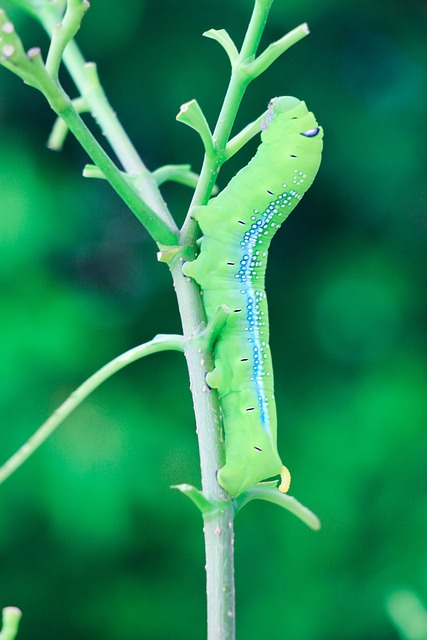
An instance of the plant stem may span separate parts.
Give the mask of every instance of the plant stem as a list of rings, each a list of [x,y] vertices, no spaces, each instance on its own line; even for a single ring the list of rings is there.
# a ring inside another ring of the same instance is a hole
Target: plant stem
[[[56,96],[51,100],[51,106],[64,121],[85,150],[129,208],[144,225],[155,241],[164,244],[175,244],[177,240],[177,234],[175,224],[173,227],[168,224],[155,213],[139,195],[117,168],[99,144],[75,110],[70,102],[63,104],[58,108],[56,104]]]
[[[183,328],[185,350],[197,427],[203,492],[207,499],[223,503],[223,508],[204,515],[207,584],[208,640],[235,640],[235,614],[233,530],[234,503],[217,482],[217,472],[225,463],[222,439],[218,394],[206,386],[205,376],[214,366],[211,344],[201,335],[206,320],[199,289],[195,282],[182,274],[182,261],[195,259],[194,245],[198,227],[192,215],[194,208],[207,203],[222,165],[227,158],[226,146],[242,99],[248,85],[276,56],[275,48],[262,59],[257,68],[252,66],[273,0],[255,0],[255,5],[240,53],[235,57],[236,52],[227,40],[226,46],[232,65],[231,78],[212,138],[213,144],[206,144],[206,152],[200,176],[186,220],[177,239],[176,226],[161,196],[155,177],[146,168],[110,106],[97,77],[95,64],[86,64],[74,42],[69,42],[64,51],[64,61],[79,90],[127,173],[137,177],[136,191],[132,187],[92,136],[68,100],[55,110],[63,119],[102,172],[132,211],[142,220],[156,241],[180,251],[170,259],[169,265],[173,279]],[[59,20],[52,2],[38,17],[50,34]],[[236,138],[228,152],[228,157],[243,138]],[[262,496],[253,494],[247,500]],[[205,135],[205,144],[209,137]]]
[[[90,111],[100,126],[102,131],[126,172],[138,175],[138,180],[134,182],[138,192],[143,195],[145,201],[172,229],[175,224],[154,178],[142,160],[117,117],[108,100],[98,78],[95,64],[86,62],[75,42],[71,41],[67,46],[63,55],[63,60],[73,80],[81,95],[86,101]],[[38,16],[44,28],[51,36],[62,16],[53,5],[48,5]]]
[[[22,613],[17,607],[9,606],[2,609],[2,629],[0,633],[0,640],[14,640],[18,631],[18,629]]]
[[[194,208],[207,202],[212,192],[220,168],[226,158],[225,149],[242,99],[248,85],[252,79],[245,69],[245,64],[255,56],[267,19],[270,8],[273,0],[255,0],[255,4],[247,31],[238,57],[233,66],[229,84],[213,135],[213,139],[215,147],[215,153],[206,153],[200,174],[200,179],[192,200],[188,215],[181,230],[181,240],[183,244],[194,242],[197,232],[197,225],[191,214]]]
[[[211,350],[195,349],[194,340],[187,343],[186,354],[198,434],[203,490],[208,498],[224,500],[224,509],[218,513],[204,518],[207,588],[208,640],[235,640],[234,535],[233,519],[234,511],[230,498],[222,489],[216,479],[217,470],[224,465],[224,454],[221,438],[218,397],[216,391],[208,391],[205,380],[206,372],[213,370],[213,358]],[[197,225],[191,214],[195,206],[206,203],[212,192],[218,172],[225,157],[225,151],[240,103],[251,78],[242,69],[243,62],[255,55],[265,25],[272,0],[255,0],[255,5],[241,51],[232,69],[229,85],[213,135],[214,153],[207,150],[196,189],[180,237],[181,245],[192,245],[196,239]],[[205,316],[198,287],[183,276],[179,261],[171,268],[185,336],[190,338],[200,327],[201,319]]]
[[[34,453],[58,427],[97,387],[114,374],[129,364],[143,357],[160,351],[171,350],[184,351],[183,338],[179,335],[158,335],[152,340],[127,351],[105,365],[80,385],[27,441],[24,445],[19,448],[0,468],[0,484],[4,481]]]
[[[223,500],[224,507],[219,513],[204,516],[204,527],[207,585],[208,640],[234,640],[235,636],[234,564],[233,547],[233,523],[234,509],[228,496],[219,485],[216,478],[217,471],[224,463],[224,455],[221,438],[218,395],[207,388],[205,380],[206,372],[213,369],[213,359],[211,351],[197,337],[198,333],[203,325],[204,313],[199,290],[193,281],[182,275],[182,260],[176,260],[171,269],[180,311],[185,341],[185,352],[190,378],[190,386],[192,393],[198,434],[203,492],[209,500]]]

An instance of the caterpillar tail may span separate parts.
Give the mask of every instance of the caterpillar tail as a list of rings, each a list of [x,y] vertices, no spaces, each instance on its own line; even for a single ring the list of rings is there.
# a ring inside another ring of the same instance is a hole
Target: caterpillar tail
[[[281,493],[287,493],[289,489],[291,481],[291,475],[289,469],[285,466],[283,466],[280,474],[281,478],[281,482],[278,488]]]

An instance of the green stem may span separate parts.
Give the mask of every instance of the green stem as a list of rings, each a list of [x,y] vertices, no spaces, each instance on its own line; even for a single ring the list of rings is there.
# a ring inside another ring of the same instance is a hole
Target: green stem
[[[248,70],[253,78],[257,77],[261,74],[280,56],[290,47],[309,34],[309,29],[307,24],[303,23],[288,33],[279,40],[269,45],[265,51],[255,60],[248,64]]]
[[[175,224],[155,180],[136,150],[114,111],[109,103],[98,77],[95,64],[86,62],[75,42],[71,41],[67,46],[63,55],[63,61],[80,93],[86,101],[90,111],[98,123],[104,135],[126,172],[139,175],[138,181],[134,182],[139,194],[143,194],[144,199],[148,206],[160,216],[170,228],[174,228]],[[46,31],[52,35],[61,16],[53,5],[48,5],[39,13],[38,17]]]
[[[179,335],[158,335],[152,340],[125,352],[101,368],[74,391],[65,401],[31,437],[0,468],[0,484],[3,482],[33,454],[58,427],[81,403],[90,394],[102,383],[127,365],[143,357],[160,351],[171,350],[184,351],[183,337]]]
[[[78,31],[83,17],[89,8],[89,4],[88,0],[67,0],[67,5],[65,13],[60,23],[56,24],[52,32],[52,36],[47,58],[46,63],[46,68],[50,76],[57,79],[64,51],[69,43],[74,37]]]
[[[191,165],[184,164],[182,165],[165,165],[155,170],[152,174],[156,180],[157,184],[160,185],[167,181],[173,181],[195,189],[196,188],[200,176],[196,173],[191,171]]]
[[[273,0],[256,0],[250,21],[239,56],[233,66],[229,84],[213,135],[216,154],[205,154],[204,160],[200,174],[200,180],[194,194],[188,214],[181,231],[181,239],[183,244],[194,244],[197,232],[197,225],[192,214],[194,208],[207,202],[211,194],[216,181],[219,170],[225,159],[225,150],[238,110],[247,87],[252,78],[245,69],[247,62],[254,58],[265,26],[270,8]]]
[[[76,110],[72,102],[57,80],[49,74],[43,62],[39,48],[33,48],[26,53],[19,37],[15,32],[13,24],[9,22],[5,12],[0,9],[0,26],[2,30],[3,55],[0,62],[25,81],[42,92],[53,110],[63,120],[118,194],[131,210],[140,220],[157,243],[165,245],[176,245],[178,230],[174,222],[170,223],[148,205],[142,193],[139,192],[138,184],[135,188],[136,179],[130,183],[126,175],[122,174],[109,157],[89,130]],[[151,181],[157,186],[155,178],[150,176]],[[79,3],[88,0],[75,0]]]
[[[55,122],[47,142],[47,147],[52,150],[57,151],[61,151],[65,140],[69,130],[67,125],[62,118],[58,117]],[[78,114],[84,113],[89,111],[88,106],[84,98],[81,97],[71,100],[73,107]]]
[[[2,629],[0,633],[0,640],[14,640],[18,631],[18,629],[22,613],[17,607],[13,607],[9,606],[2,609]]]
[[[319,530],[321,526],[319,518],[310,510],[302,504],[295,498],[284,493],[280,493],[277,489],[277,483],[272,487],[265,483],[265,486],[259,485],[252,488],[235,498],[234,502],[236,509],[236,513],[242,509],[247,504],[251,501],[257,499],[271,502],[289,511],[295,515],[308,526],[314,530]]]
[[[390,594],[386,601],[386,610],[391,620],[398,631],[401,638],[407,640],[427,640],[427,611],[424,604],[415,592],[404,589],[401,589]]]
[[[141,197],[115,165],[96,140],[70,102],[68,100],[65,106],[61,101],[59,106],[55,96],[51,101],[51,106],[55,111],[66,123],[69,128],[93,161],[99,168],[109,182],[130,209],[142,223],[155,241],[167,245],[176,245],[177,235],[176,228],[169,225],[155,213]]]
[[[209,500],[225,500],[223,510],[204,517],[204,526],[207,584],[208,640],[235,640],[234,535],[234,510],[228,495],[223,491],[216,479],[217,470],[224,465],[224,453],[221,440],[218,397],[216,391],[208,391],[205,381],[206,372],[213,370],[213,358],[211,349],[197,348],[197,341],[186,342],[186,353],[198,433],[203,491]],[[241,52],[233,66],[229,85],[213,136],[216,153],[206,153],[200,175],[200,179],[180,235],[181,244],[190,246],[194,243],[197,232],[197,225],[192,215],[194,207],[206,203],[210,196],[225,154],[225,150],[239,106],[251,78],[241,71],[242,62],[255,55],[265,25],[272,0],[256,0],[254,9]],[[198,288],[193,281],[183,277],[181,264],[178,260],[171,268],[185,336],[191,338],[200,327],[205,317]]]
[[[260,133],[261,127],[262,122],[265,117],[265,112],[254,121],[247,125],[246,127],[230,140],[227,143],[225,151],[225,160],[229,159],[234,155],[250,140],[256,135]]]
[[[245,61],[255,55],[259,45],[273,0],[255,0],[255,4],[240,54],[242,61]]]
[[[216,478],[217,470],[225,463],[221,437],[218,396],[216,392],[208,390],[205,380],[206,372],[212,370],[213,366],[212,352],[207,346],[209,339],[199,338],[201,330],[205,325],[204,321],[205,317],[199,290],[194,281],[182,275],[182,258],[171,264],[171,269],[180,311],[185,340],[185,352],[189,373],[198,435],[203,493],[212,502],[223,501],[223,508],[213,514],[208,513],[204,515],[204,527],[207,585],[208,640],[235,640],[234,568],[233,551],[233,526],[234,508],[228,496],[219,485]],[[192,257],[190,253],[183,258]]]

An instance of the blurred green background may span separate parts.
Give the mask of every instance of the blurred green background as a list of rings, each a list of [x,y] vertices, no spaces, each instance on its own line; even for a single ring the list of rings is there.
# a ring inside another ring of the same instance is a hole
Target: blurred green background
[[[263,45],[306,20],[312,32],[249,88],[235,130],[260,114],[272,95],[289,94],[305,99],[325,129],[324,161],[315,184],[272,244],[267,282],[279,421],[279,449],[293,473],[292,493],[321,517],[323,529],[317,534],[271,504],[253,503],[238,516],[236,527],[238,639],[286,638],[290,640],[393,640],[399,637],[386,615],[385,600],[394,589],[410,588],[427,601],[427,370],[426,347],[427,152],[427,6],[424,0],[275,0]],[[100,388],[29,462],[0,489],[0,605],[14,604],[24,610],[21,639],[198,640],[205,637],[204,556],[201,519],[191,503],[168,487],[179,482],[199,483],[197,446],[186,369],[181,355],[164,353],[130,366]],[[0,68],[0,449],[3,462],[78,384],[105,362],[159,332],[179,332],[179,318],[167,268],[157,263],[154,244],[105,183],[80,178],[86,156],[71,138],[59,156],[44,146],[54,119],[42,97]],[[201,146],[194,132],[174,122],[180,104],[196,96],[213,124],[228,80],[228,61],[216,43],[200,37],[205,29],[225,27],[240,43],[252,8],[250,0],[105,0],[93,1],[78,40],[87,58],[97,61],[104,86],[122,121],[150,168],[171,162],[201,164]],[[39,26],[11,10],[27,47],[47,43]],[[168,186],[164,194],[177,218],[182,221],[190,192],[181,186]],[[220,174],[221,187],[248,159],[253,148],[242,151]]]

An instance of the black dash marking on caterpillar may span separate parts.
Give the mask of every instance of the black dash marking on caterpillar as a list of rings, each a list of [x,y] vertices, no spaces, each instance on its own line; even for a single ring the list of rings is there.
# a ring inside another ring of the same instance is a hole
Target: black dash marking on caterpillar
[[[242,220],[238,220],[238,223],[242,225],[245,225],[246,223],[246,222]]]
[[[262,448],[258,446],[254,446],[254,449],[260,452],[262,452]]]
[[[254,411],[255,409],[255,407],[250,407],[246,408],[246,411]]]

